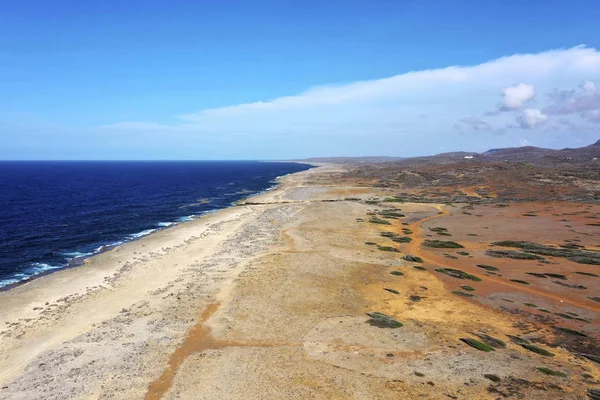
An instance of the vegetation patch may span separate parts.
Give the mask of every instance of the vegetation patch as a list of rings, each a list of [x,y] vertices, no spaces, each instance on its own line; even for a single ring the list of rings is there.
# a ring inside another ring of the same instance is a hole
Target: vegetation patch
[[[480,341],[470,338],[460,338],[461,341],[469,345],[470,346],[482,351],[488,352],[495,351],[495,348]]]
[[[400,292],[394,289],[388,288],[384,288],[384,290],[394,294],[399,295],[400,293]]]
[[[546,275],[542,273],[528,272],[526,274],[534,276],[540,278],[547,278],[547,276]]]
[[[414,302],[420,302],[423,297],[416,295],[412,295],[408,297],[410,298],[409,299]]]
[[[518,279],[510,279],[510,281],[526,285],[529,285],[530,283],[526,281]]]
[[[414,375],[419,376],[417,377],[422,377],[426,376],[424,374],[420,372],[414,371]]]
[[[405,255],[403,258],[403,260],[411,262],[423,263],[423,259],[417,256],[411,255]]]
[[[474,294],[460,291],[452,291],[453,294],[465,297],[474,297]]]
[[[391,271],[390,274],[397,276],[402,276],[405,274],[400,271]]]
[[[457,254],[465,256],[468,256],[469,254],[468,252],[464,251],[458,251]]]
[[[438,268],[434,270],[441,273],[442,273],[455,278],[462,279],[466,279],[474,281],[481,281],[482,279],[476,276],[457,269],[449,268]]]
[[[588,276],[593,277],[598,277],[600,276],[593,273],[585,272],[577,271],[579,272],[575,272],[576,274]]]
[[[493,266],[482,264],[478,264],[477,267],[490,271],[499,271],[499,268]]]
[[[407,236],[403,236],[401,237],[395,237],[391,239],[393,241],[399,243],[409,243],[413,240],[409,237]]]
[[[380,328],[399,328],[403,326],[403,324],[393,318],[382,313],[376,312],[371,312],[366,314],[371,318],[367,321],[371,326],[376,326]]]
[[[530,351],[534,352],[543,356],[552,357],[554,356],[554,354],[542,348],[532,344],[528,343],[524,344],[521,344],[522,347]]]
[[[587,287],[582,285],[576,284],[569,284],[564,282],[558,281],[551,281],[554,283],[565,287],[577,289],[587,289]]]
[[[472,332],[473,334],[477,336],[486,344],[495,348],[504,348],[506,347],[506,343],[498,339],[484,333],[478,332]]]
[[[600,297],[587,297],[590,299],[597,302],[600,302]]]
[[[399,250],[391,246],[377,246],[377,249],[381,251],[398,252],[399,252]]]
[[[596,265],[600,265],[600,252],[587,251],[576,248],[557,247],[544,245],[526,241],[500,241],[500,242],[491,243],[496,246],[518,248],[527,252],[525,253],[535,254],[539,256],[547,256],[565,258],[576,263]]]
[[[587,323],[591,323],[591,321],[587,319],[565,313],[554,313],[554,315],[556,315],[566,319],[575,320]]]
[[[546,367],[538,367],[537,370],[543,373],[548,375],[561,377],[565,377],[568,376],[564,373],[559,371],[556,371]]]
[[[372,223],[386,225],[390,225],[392,224],[388,221],[382,219],[376,218],[373,218],[369,219],[369,222]]]
[[[463,290],[470,291],[474,291],[477,290],[473,287],[468,285],[461,285],[461,287]]]
[[[550,277],[560,279],[566,280],[567,278],[566,276],[562,274],[550,273],[544,273],[544,275]]]
[[[561,332],[577,336],[584,337],[588,337],[588,335],[582,332],[572,329],[564,327],[553,327],[557,330]]]
[[[365,242],[366,245],[377,245],[377,243],[373,242]]]
[[[534,308],[538,308],[536,307],[538,306],[532,303],[524,303],[526,306]]]
[[[492,374],[484,374],[483,376],[487,379],[495,383],[497,383],[501,381],[501,378],[496,375]]]
[[[600,364],[600,356],[589,354],[582,354],[582,356],[598,364]]]
[[[404,234],[408,235],[413,234],[413,231],[407,228],[404,228],[402,229]]]
[[[425,240],[424,243],[425,246],[435,248],[464,248],[464,246],[458,243],[452,241],[430,240]]]
[[[487,250],[486,255],[497,258],[506,258],[524,260],[544,260],[544,258],[534,254],[526,253],[521,251],[505,250]]]
[[[405,201],[401,198],[395,197],[387,197],[389,198],[384,198],[383,202],[393,202],[402,203]]]
[[[423,267],[418,265],[414,265],[416,266],[413,266],[413,268],[418,270],[425,271],[426,271],[426,268]]]

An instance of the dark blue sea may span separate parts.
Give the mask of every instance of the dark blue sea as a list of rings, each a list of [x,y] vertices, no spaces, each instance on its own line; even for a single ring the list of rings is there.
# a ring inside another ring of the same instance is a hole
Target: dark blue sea
[[[295,163],[243,161],[161,162],[73,162],[63,161],[15,162],[0,162],[0,288],[30,278],[39,274],[73,265],[82,258],[119,244],[139,238],[174,224],[197,218],[203,214],[230,206],[233,202],[273,187],[277,177],[308,169],[308,165]]]

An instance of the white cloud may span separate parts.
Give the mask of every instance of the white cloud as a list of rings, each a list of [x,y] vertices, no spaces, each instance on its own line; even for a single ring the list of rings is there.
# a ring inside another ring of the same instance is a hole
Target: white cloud
[[[524,129],[532,129],[547,122],[548,120],[548,116],[544,114],[538,109],[525,109],[517,118],[517,122],[520,127]]]
[[[544,109],[547,114],[554,115],[570,115],[577,114],[582,118],[594,122],[600,122],[600,88],[593,82],[585,79],[576,90],[555,90],[551,95],[551,99],[555,101]]]
[[[535,97],[535,90],[533,86],[528,84],[523,83],[519,83],[519,84],[502,89],[501,88],[501,93],[503,97],[501,106],[501,110],[513,110],[520,109],[523,105],[531,100]]]
[[[451,66],[444,68],[409,72],[385,78],[334,85],[319,86],[297,94],[216,108],[207,108],[191,113],[182,113],[174,124],[148,122],[124,122],[102,127],[102,132],[114,130],[121,136],[138,136],[140,142],[147,140],[162,141],[170,146],[180,142],[187,148],[208,149],[207,140],[229,140],[232,147],[267,146],[271,149],[276,143],[294,149],[323,149],[323,154],[380,154],[387,151],[397,154],[428,154],[432,143],[452,149],[471,145],[481,147],[492,145],[492,135],[501,132],[493,127],[510,127],[504,131],[505,140],[517,140],[522,137],[522,128],[532,129],[541,125],[549,125],[555,114],[543,107],[549,100],[563,108],[576,103],[582,118],[596,119],[595,108],[583,109],[575,98],[591,96],[599,89],[590,83],[585,83],[576,92],[561,91],[562,98],[542,99],[535,97],[535,93],[547,93],[553,89],[574,87],[585,79],[590,82],[600,80],[600,52],[592,48],[580,46],[569,49],[554,50],[535,54],[518,54],[471,66]],[[502,96],[501,106],[510,111],[484,114],[498,103],[499,90]],[[471,136],[467,144],[456,132],[476,131],[482,134]],[[397,147],[388,145],[381,147],[381,143],[403,143]],[[528,105],[534,98],[539,105]]]

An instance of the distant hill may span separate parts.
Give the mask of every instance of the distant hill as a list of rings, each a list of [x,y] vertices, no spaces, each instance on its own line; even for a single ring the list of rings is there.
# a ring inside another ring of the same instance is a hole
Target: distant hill
[[[483,153],[467,152],[458,152],[444,153],[430,156],[406,158],[384,157],[334,157],[312,158],[296,161],[331,163],[349,164],[364,163],[372,164],[377,163],[393,163],[401,167],[413,167],[431,164],[448,164],[460,162],[518,162],[553,165],[558,164],[575,164],[595,162],[600,158],[600,139],[596,142],[588,146],[579,148],[556,150],[529,146],[510,148],[491,149]]]

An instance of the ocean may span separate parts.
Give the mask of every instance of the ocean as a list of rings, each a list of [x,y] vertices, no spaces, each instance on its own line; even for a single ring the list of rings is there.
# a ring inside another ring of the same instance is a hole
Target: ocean
[[[2,161],[0,165],[0,288],[17,283],[47,272],[75,265],[83,259],[106,249],[147,235],[175,224],[194,219],[206,213],[231,206],[235,201],[272,188],[277,177],[309,169],[307,164],[280,162],[234,161],[95,162],[89,161]]]

